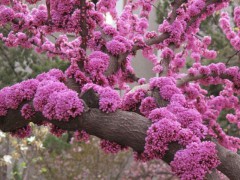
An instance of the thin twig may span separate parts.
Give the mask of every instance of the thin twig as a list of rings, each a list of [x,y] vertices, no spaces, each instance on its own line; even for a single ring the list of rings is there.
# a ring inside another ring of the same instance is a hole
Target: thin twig
[[[238,51],[237,51],[232,55],[229,57],[228,58],[227,63],[226,61],[226,65],[228,65],[231,59],[240,52],[240,50]]]

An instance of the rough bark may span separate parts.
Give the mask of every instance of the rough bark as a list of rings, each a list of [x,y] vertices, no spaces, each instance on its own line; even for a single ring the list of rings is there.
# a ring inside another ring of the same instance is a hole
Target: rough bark
[[[150,127],[151,123],[148,119],[136,113],[132,112],[128,112],[119,110],[113,113],[106,114],[95,108],[90,108],[85,112],[78,118],[72,119],[68,122],[59,121],[53,120],[48,120],[43,117],[41,113],[37,113],[31,121],[34,123],[38,123],[45,120],[63,129],[72,131],[76,130],[80,130],[84,129],[90,134],[111,141],[113,141],[121,145],[130,147],[134,150],[138,152],[143,152],[144,148],[146,133],[147,129]],[[218,156],[221,162],[221,164],[216,168],[232,180],[239,180],[240,174],[240,156],[236,153],[230,151],[220,145],[217,143]],[[0,122],[0,129],[5,132],[8,132],[24,126],[31,122],[22,118],[19,109],[17,110],[9,110],[7,116],[1,117]],[[169,149],[165,156],[163,160],[168,163],[172,161],[176,152],[182,148],[184,148],[176,143],[169,144]]]
[[[101,112],[98,108],[98,98],[96,94],[93,90],[90,90],[84,94],[78,95],[84,100],[86,108],[84,112],[81,116],[71,119],[67,122],[54,120],[49,120],[44,117],[41,112],[37,112],[34,117],[30,120],[25,120],[21,115],[20,111],[23,105],[30,102],[24,102],[15,110],[9,110],[6,116],[0,118],[0,130],[7,132],[13,131],[19,128],[26,126],[30,122],[37,124],[41,123],[43,121],[47,121],[55,125],[64,130],[73,131],[80,130],[84,130],[88,133],[97,137],[111,141],[115,142],[121,145],[131,147],[135,151],[139,153],[143,152],[144,150],[145,141],[147,129],[151,126],[151,121],[143,116],[134,112],[131,112],[119,110],[113,113],[107,113]],[[238,154],[228,150],[217,143],[218,156],[221,162],[221,164],[216,168],[232,180],[239,180],[240,174],[240,157]],[[172,143],[169,145],[169,149],[163,159],[165,162],[170,163],[173,159],[175,153],[183,147],[176,143]],[[71,89],[79,92],[79,88],[76,84],[73,79],[68,79],[65,84]],[[207,179],[213,179],[213,177],[216,177],[216,173],[214,174],[209,174]],[[158,99],[160,97],[155,97]],[[162,103],[159,104],[163,105]]]
[[[217,144],[218,156],[221,162],[217,169],[222,172],[231,180],[240,180],[240,157],[237,153],[231,152],[233,151],[228,150],[222,146],[220,144],[216,143]]]

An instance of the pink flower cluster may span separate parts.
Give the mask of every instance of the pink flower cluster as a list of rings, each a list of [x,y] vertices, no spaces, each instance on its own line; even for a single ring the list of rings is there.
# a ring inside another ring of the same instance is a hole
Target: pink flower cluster
[[[194,143],[192,142],[199,143],[201,142],[199,138],[193,133],[193,131],[188,128],[182,128],[178,133],[178,142],[180,145],[187,146],[189,144]]]
[[[230,18],[227,13],[222,13],[221,16],[220,21],[219,19],[221,29],[222,29],[227,38],[230,42],[233,47],[238,51],[240,50],[240,38],[239,34],[238,34],[232,30],[230,22]],[[239,8],[237,7],[236,9],[235,7],[234,16],[235,14],[234,19],[236,24],[239,25],[239,19],[237,15],[239,14]]]
[[[54,135],[58,137],[61,137],[66,131],[52,124],[50,124],[50,132]]]
[[[47,14],[47,8],[44,6],[40,6],[36,9],[33,9],[31,13],[33,17],[32,19],[32,23],[36,26],[43,25],[47,22],[48,15]]]
[[[36,111],[41,111],[46,118],[50,119],[63,120],[68,121],[70,117],[75,117],[79,115],[83,112],[83,105],[82,101],[78,98],[78,94],[77,93],[73,91],[68,89],[63,83],[58,81],[62,81],[66,80],[64,74],[60,71],[55,69],[51,69],[48,73],[44,73],[36,77],[37,80],[41,81],[38,86],[33,101],[33,105]]]
[[[53,92],[51,91],[46,92],[47,95],[50,92],[52,92],[48,97],[47,103],[45,104],[42,112],[45,117],[51,120],[52,119],[62,121],[69,121],[70,118],[74,118],[82,114],[84,108],[83,103],[78,97],[78,94],[74,91],[66,89],[67,90],[61,90],[59,91],[57,90]],[[46,97],[47,96],[43,97],[46,98]]]
[[[22,117],[23,117],[27,120],[31,119],[35,114],[36,113],[32,105],[28,104],[24,104],[21,110],[21,113]]]
[[[211,43],[211,38],[208,36],[204,36],[201,40],[199,37],[193,36],[188,36],[188,43],[187,48],[192,51],[191,56],[191,57],[196,63],[200,63],[202,57],[203,58],[209,59],[211,60],[216,58],[217,56],[217,52],[213,50],[209,50],[208,47]]]
[[[0,25],[4,25],[12,21],[14,18],[15,13],[14,12],[11,8],[3,7],[5,6],[0,5]]]
[[[6,87],[1,90],[0,93],[0,98],[1,102],[0,109],[0,116],[4,116],[7,114],[7,110],[10,109],[17,109],[20,104],[25,100],[31,100],[35,94],[39,81],[32,79],[31,80],[27,80],[20,83],[18,83],[10,87]]]
[[[171,43],[173,43],[177,46],[179,46],[182,41],[182,37],[185,33],[186,23],[184,20],[179,20],[177,19],[171,24],[166,20],[159,26],[158,31],[162,33],[167,33],[169,34],[169,38],[165,39],[163,43],[163,47],[166,46],[167,46]]]
[[[176,87],[175,81],[173,78],[163,77],[159,78],[152,78],[150,81],[150,89],[160,89],[159,95],[168,101],[169,103],[166,107],[158,108],[155,103],[153,108],[151,108],[152,100],[154,103],[154,99],[150,97],[145,98],[146,94],[144,93],[141,97],[139,102],[141,102],[140,111],[142,113],[150,119],[152,120],[153,124],[148,130],[146,140],[145,149],[143,153],[138,155],[137,158],[143,160],[147,160],[157,158],[162,158],[165,154],[168,149],[169,143],[177,141],[180,144],[185,146],[194,142],[200,143],[200,139],[203,139],[207,133],[207,128],[202,123],[202,117],[198,111],[188,104],[185,98],[180,89]],[[144,91],[140,89],[129,95],[132,97],[138,93]],[[145,104],[145,100],[150,108],[143,109],[142,104]],[[128,97],[127,99],[130,99],[130,102],[135,102]],[[165,87],[167,91],[163,91]],[[171,90],[174,89],[174,91]]]
[[[66,78],[65,75],[61,70],[57,69],[52,69],[50,70],[46,73],[39,74],[36,78],[38,81],[49,80],[56,81],[65,82]]]
[[[100,146],[103,150],[103,151],[107,153],[111,153],[115,154],[118,153],[118,152],[123,150],[127,148],[125,147],[120,145],[114,142],[113,142],[106,140],[101,140]]]
[[[9,33],[7,38],[3,37],[2,39],[5,43],[7,46],[12,47],[22,46],[24,48],[31,48],[32,46],[30,42],[29,43],[28,38],[26,34],[21,32],[19,32],[15,34],[12,32]]]
[[[115,27],[112,26],[107,24],[104,24],[103,26],[103,30],[105,34],[110,36],[114,36],[118,35],[118,32]],[[101,36],[101,31],[99,35]]]
[[[90,135],[88,133],[87,134],[85,130],[80,130],[82,131],[75,131],[74,136],[74,141],[79,142],[88,142],[90,138]]]
[[[175,72],[179,72],[179,70],[185,66],[186,62],[186,57],[185,59],[182,53],[177,53],[174,58],[170,63],[170,66],[173,71],[173,72],[177,73]]]
[[[162,51],[161,57],[164,59],[167,59],[172,60],[174,58],[174,54],[173,50],[169,49],[171,48],[165,47]]]
[[[191,1],[191,3],[189,3],[188,12],[189,10],[189,15],[190,17],[194,17],[194,16],[198,15],[205,6],[206,2],[203,0],[198,0],[194,1]]]
[[[111,88],[109,87],[101,87],[101,86],[90,83],[88,84],[86,84],[82,89],[82,93],[84,94],[87,90],[92,89],[99,95],[99,109],[103,111],[104,112],[108,113],[116,111],[120,106],[121,104],[121,100],[119,94]]]
[[[135,2],[137,3],[133,5],[135,6],[139,6],[143,8],[142,9],[140,13],[140,17],[144,17],[148,18],[149,15],[152,8],[151,4],[152,4],[156,1],[154,0],[147,0],[149,1],[142,0],[138,0]]]
[[[202,139],[206,136],[207,132],[207,128],[202,123],[202,118],[198,116],[198,119],[193,119],[196,117],[197,111],[193,109],[184,108],[184,107],[179,104],[173,103],[164,108],[159,108],[154,110],[150,113],[149,118],[155,123],[164,118],[170,119],[175,121],[181,124],[181,128],[185,128],[188,130],[184,132],[188,134],[191,138],[187,140],[180,138],[181,137],[180,135],[178,140],[183,144],[190,143],[190,140],[194,140],[195,143],[196,138],[198,139]],[[190,114],[191,111],[194,114]],[[183,118],[186,116],[188,118]]]
[[[91,82],[89,77],[86,76],[85,73],[80,70],[77,63],[75,62],[71,64],[68,68],[65,73],[67,77],[75,80],[80,86],[81,89],[86,83],[87,83]]]
[[[107,48],[110,53],[114,55],[118,55],[124,53],[125,53],[130,50],[132,49],[132,42],[124,37],[117,35],[119,36],[115,36],[112,40],[107,42],[106,45]]]
[[[235,7],[234,12],[234,21],[239,28],[240,26],[240,7]]]
[[[108,113],[109,112],[113,112],[117,110],[120,106],[120,97],[118,93],[110,88],[111,87],[107,87],[105,88],[101,88],[98,90],[99,98],[100,98],[99,101],[100,109],[103,111]]]
[[[2,0],[1,3],[3,5],[9,5],[10,4],[10,0]]]
[[[145,160],[150,159],[154,159],[158,158],[161,159],[165,154],[165,153],[168,149],[168,144],[177,140],[178,136],[178,132],[180,131],[181,127],[181,125],[176,121],[170,119],[164,118],[153,124],[152,125],[148,130],[147,133],[146,141],[144,149],[144,157],[145,155],[147,159],[143,159]]]
[[[148,118],[154,123],[160,120],[161,119],[165,118],[169,119],[176,120],[176,118],[174,114],[169,111],[168,111],[166,107],[161,107],[163,108],[157,108],[151,111],[151,112],[148,117]]]
[[[157,105],[154,98],[152,97],[147,97],[143,99],[139,108],[140,112],[145,116],[148,117],[152,110],[154,110],[157,106]]]
[[[161,77],[163,78],[152,78],[150,81],[150,87],[152,90],[155,89],[159,90],[160,96],[165,100],[170,100],[173,95],[176,94],[180,94],[181,92],[179,88],[177,88],[175,84],[173,79],[165,77]]]
[[[186,149],[178,151],[175,155],[174,159],[171,163],[172,170],[182,179],[180,180],[191,180],[193,179],[200,180],[204,179],[205,175],[209,172],[212,170],[210,169],[216,168],[220,163],[217,156],[217,152],[215,148],[215,144],[211,142],[205,141],[206,142],[196,143],[192,143],[188,145],[187,145]]]
[[[21,114],[24,118],[28,120],[32,118],[36,112],[36,111],[40,111],[45,117],[49,119],[53,119],[61,121],[67,121],[70,119],[82,114],[84,106],[82,100],[78,98],[78,93],[67,88],[61,81],[65,81],[65,76],[62,71],[56,69],[52,69],[47,73],[43,73],[39,75],[34,79],[27,80],[16,84],[10,87],[3,88],[0,92],[0,98],[1,102],[0,109],[1,116],[7,115],[8,109],[17,109],[22,102],[29,101],[33,100],[33,106],[30,104],[28,102],[21,107]],[[28,127],[12,133],[15,135],[19,133],[19,137],[23,137],[25,133],[28,134],[29,127]],[[56,135],[59,130],[60,134],[63,131],[56,127],[52,127],[51,131],[55,133]]]
[[[36,95],[34,96],[33,103],[34,107],[36,111],[43,111],[45,106],[48,102],[49,98],[49,96],[55,92],[60,92],[58,91],[66,90],[67,88],[63,83],[55,81],[47,80],[43,80],[39,85],[37,89]]]
[[[207,66],[203,66],[199,63],[195,63],[192,68],[191,68],[188,70],[188,74],[193,77],[203,76],[207,76],[204,78],[200,78],[199,82],[204,85],[216,84],[220,84],[224,82],[222,81],[227,78],[231,78],[230,79],[234,84],[236,88],[236,91],[240,86],[240,76],[239,67],[235,66],[227,68],[225,64],[223,63],[217,63],[211,64]]]
[[[108,55],[100,51],[96,51],[92,52],[89,56],[89,59],[86,66],[85,67],[88,72],[94,76],[95,76],[99,73],[102,73],[106,71],[108,67],[110,58],[109,57]]]
[[[117,17],[116,7],[115,9],[117,1],[118,0],[99,0],[97,4],[97,10],[103,13],[111,12],[110,13],[114,19],[115,18]]]
[[[31,133],[31,129],[30,125],[26,125],[28,126],[25,126],[16,130],[12,131],[11,134],[13,136],[19,138],[24,138],[29,137]]]
[[[137,111],[138,108],[142,100],[146,97],[146,93],[148,93],[144,90],[140,89],[132,93],[132,92],[127,93],[123,98],[122,101],[122,109],[124,110],[133,111]],[[142,109],[143,111],[143,106]]]

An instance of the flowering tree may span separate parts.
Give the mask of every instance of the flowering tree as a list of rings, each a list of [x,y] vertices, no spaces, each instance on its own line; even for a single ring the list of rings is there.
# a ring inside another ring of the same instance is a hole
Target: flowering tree
[[[240,139],[226,134],[217,121],[219,114],[226,109],[232,109],[235,113],[226,115],[226,120],[240,128],[240,109],[238,97],[240,93],[240,73],[238,67],[222,63],[212,63],[206,66],[202,63],[202,59],[216,59],[217,51],[207,49],[211,42],[211,37],[198,38],[199,26],[207,17],[228,6],[229,0],[176,0],[171,2],[171,11],[155,33],[147,31],[149,14],[154,0],[130,0],[124,8],[122,14],[118,16],[115,8],[117,0],[99,0],[97,4],[84,0],[46,0],[47,3],[29,11],[27,3],[34,4],[39,0],[26,0],[26,4],[20,0],[1,0],[0,9],[0,26],[11,31],[6,35],[0,34],[0,39],[9,47],[33,48],[37,53],[45,53],[50,57],[57,56],[71,63],[65,73],[57,69],[53,69],[46,73],[40,74],[34,79],[27,80],[9,87],[3,88],[0,92],[0,129],[5,132],[9,132],[14,136],[23,138],[29,135],[31,131],[30,122],[39,125],[49,126],[51,133],[59,136],[67,130],[75,132],[75,140],[87,140],[90,134],[102,138],[101,146],[106,152],[115,153],[128,147],[132,148],[135,152],[135,158],[144,161],[155,159],[162,159],[170,164],[173,172],[182,179],[219,179],[218,170],[231,179],[240,179],[240,157],[236,152],[240,147]],[[154,66],[153,71],[159,75],[147,81],[136,76],[130,62],[137,52],[141,50],[145,58],[149,60]],[[220,20],[220,26],[233,47],[238,53],[240,49],[240,42],[239,29],[232,27],[231,20],[226,12],[222,12]],[[208,86],[221,84],[223,88],[216,96],[208,96],[202,85]],[[236,7],[234,11],[234,25],[240,28],[240,8]],[[105,23],[105,13],[110,13],[116,24],[116,28]],[[187,56],[193,59],[192,67],[183,73]],[[162,51],[160,63],[153,50],[158,50]],[[137,81],[139,85],[132,89],[126,84]],[[117,89],[126,91],[123,97],[119,96]],[[69,40],[67,34],[74,36],[74,40]],[[134,14],[136,10],[140,11],[139,15]]]

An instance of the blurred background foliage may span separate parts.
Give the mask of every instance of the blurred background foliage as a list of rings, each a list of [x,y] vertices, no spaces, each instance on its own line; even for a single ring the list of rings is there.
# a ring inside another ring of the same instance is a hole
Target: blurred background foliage
[[[116,154],[105,154],[99,147],[99,139],[92,136],[90,142],[86,143],[82,142],[74,142],[69,132],[58,138],[48,133],[48,127],[35,127],[35,125],[31,125],[33,130],[32,134],[29,138],[21,140],[0,132],[0,179],[29,180],[27,179],[50,180],[54,179],[58,180],[103,179],[153,179],[172,180],[177,179],[171,172],[169,166],[160,160],[156,160],[145,163],[133,161],[133,152],[129,150]],[[64,71],[68,67],[68,62],[55,58],[50,59],[44,54],[36,54],[32,49],[12,48],[5,47],[0,41],[0,88],[11,85],[26,79],[32,78],[41,73],[47,71],[52,68],[57,68]],[[220,61],[230,65],[235,65],[239,66],[240,60],[239,54],[233,49],[218,25],[219,13],[217,12],[202,23],[200,32],[198,33],[199,38],[208,35],[212,37],[212,43],[209,49],[213,49],[218,51],[218,57],[214,62]],[[154,7],[156,11],[156,22],[160,24],[167,17],[171,1],[158,0]],[[219,117],[219,121],[226,132],[232,135],[239,136],[239,133],[234,125],[229,124],[225,119],[226,114],[233,111],[225,109]],[[204,87],[209,92],[208,96],[213,95],[217,96],[222,88],[221,84],[216,86]],[[231,5],[228,11],[232,13],[234,5],[240,2],[232,1]],[[208,64],[213,61],[203,59],[204,64]],[[190,57],[187,62],[189,67],[192,63]],[[7,29],[0,29],[0,32],[7,33]]]

